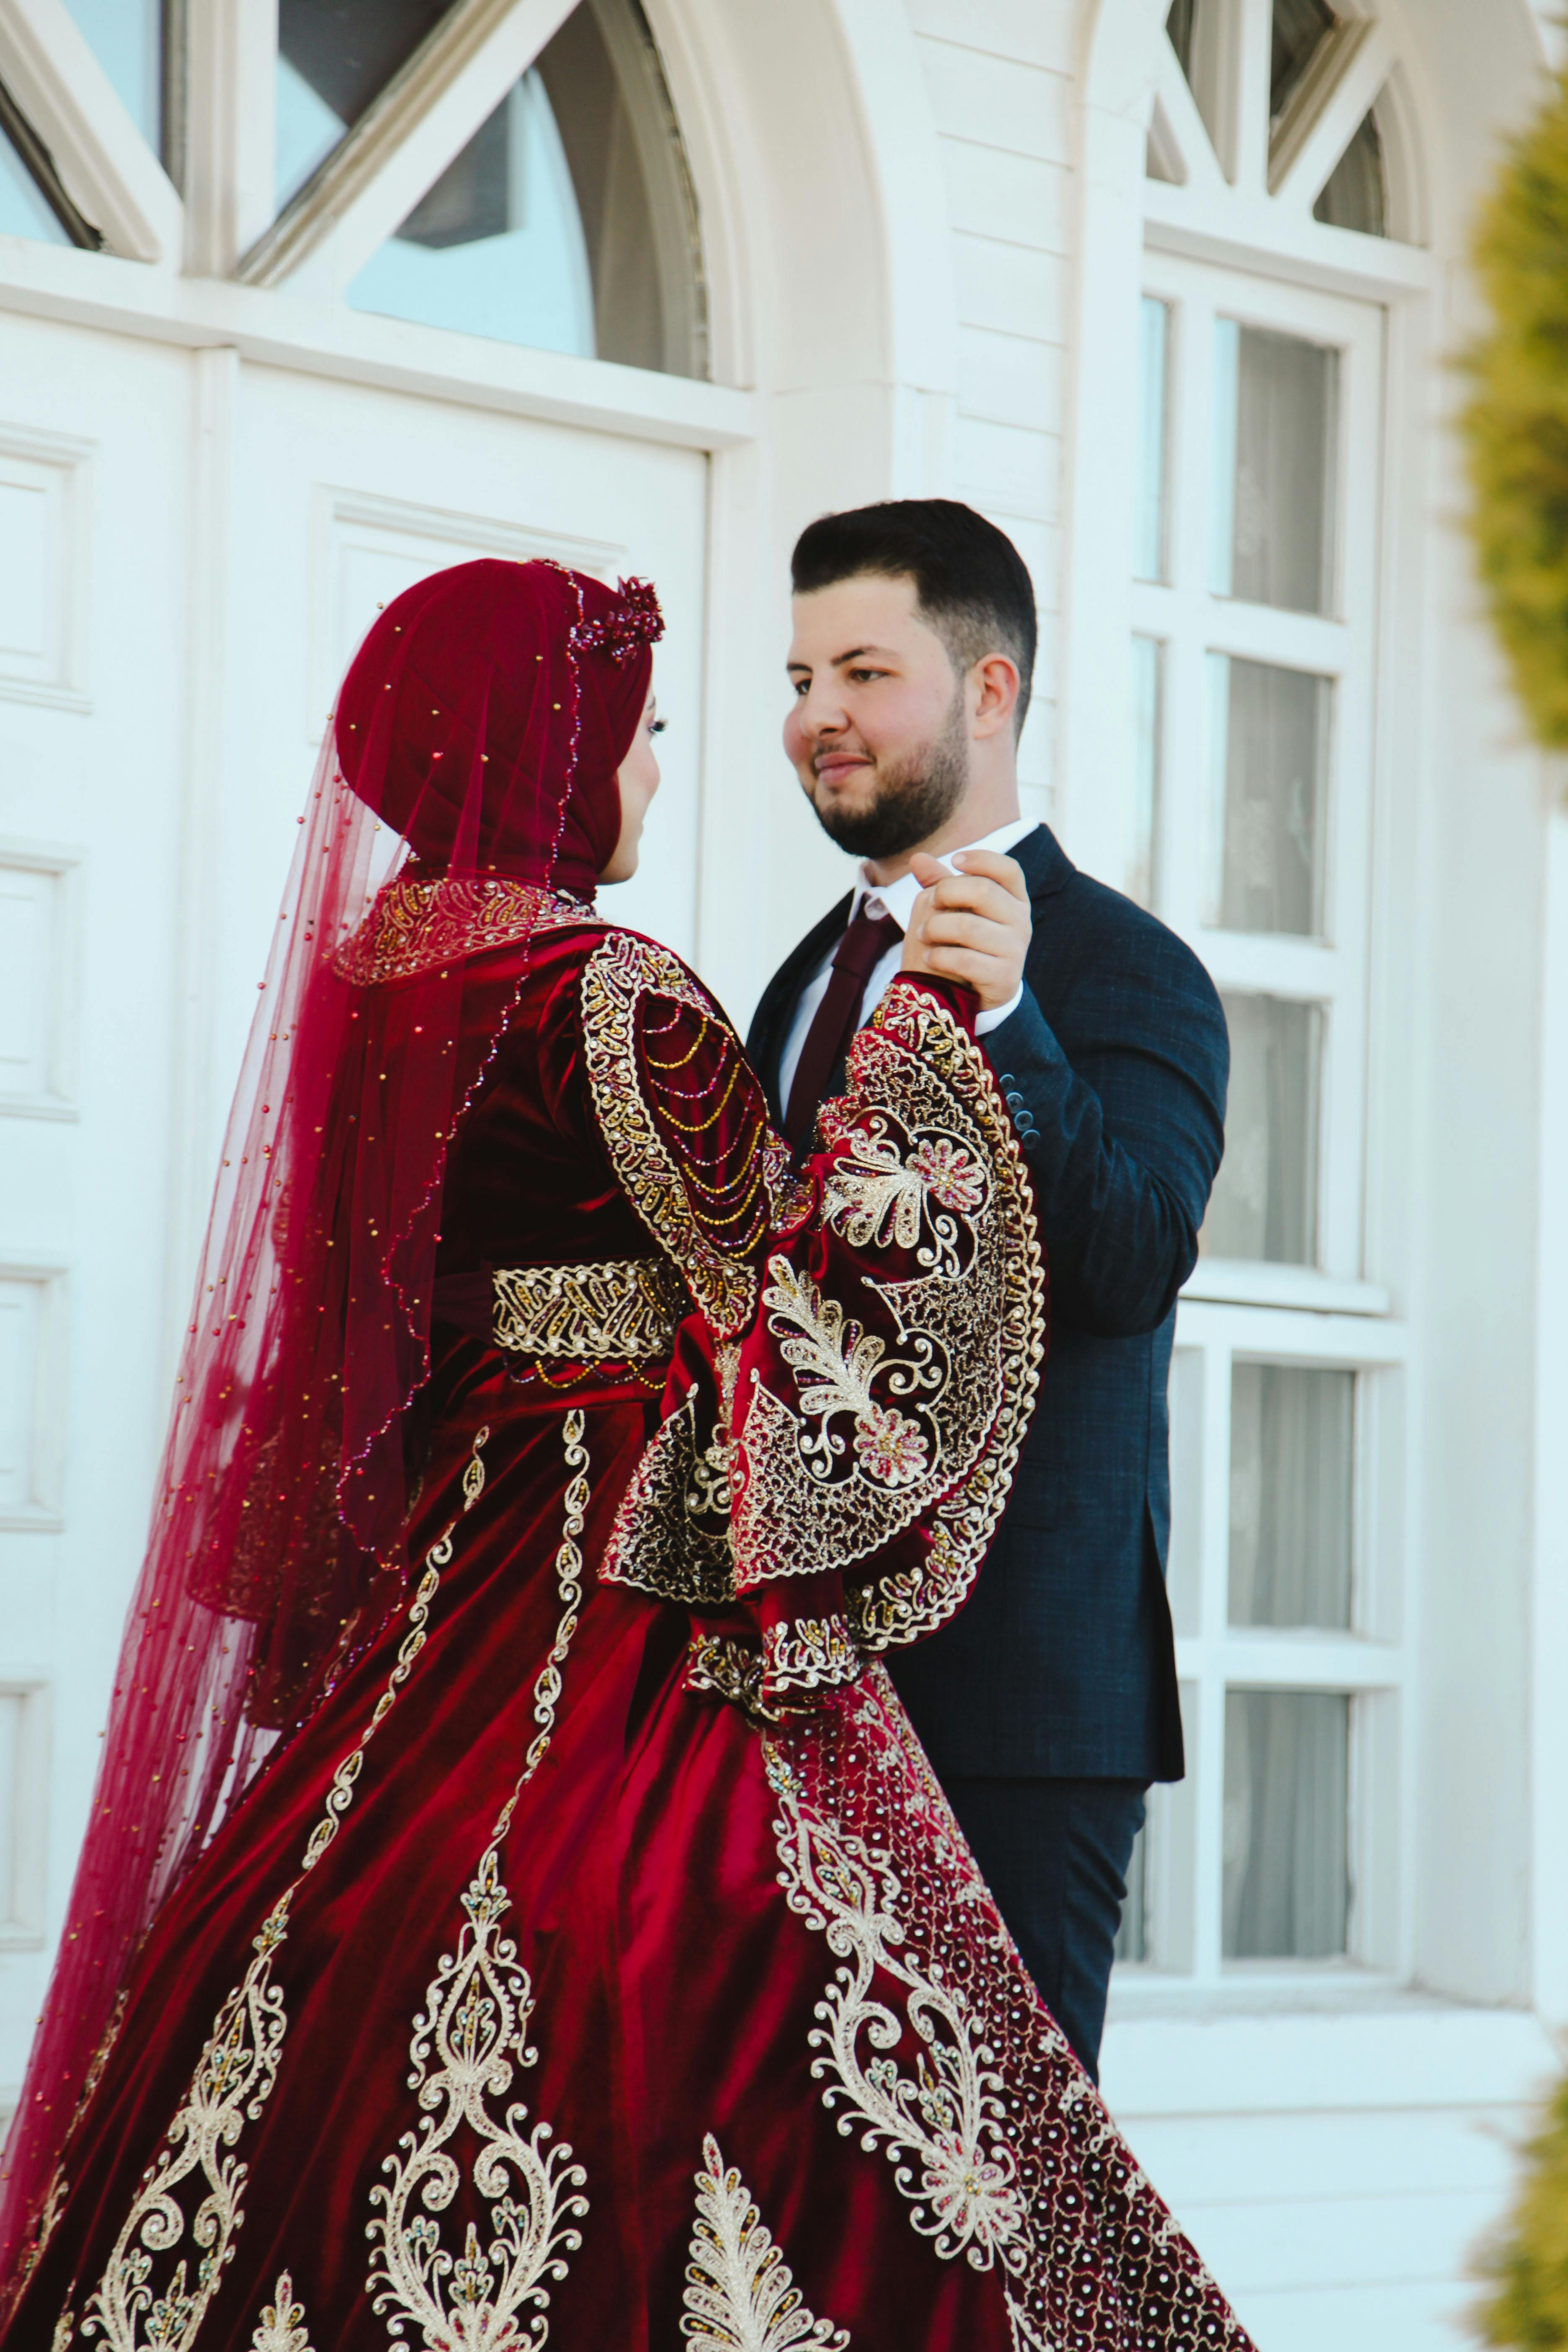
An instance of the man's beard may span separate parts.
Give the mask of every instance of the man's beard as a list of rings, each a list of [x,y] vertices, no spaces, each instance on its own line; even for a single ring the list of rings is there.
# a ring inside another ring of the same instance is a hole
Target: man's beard
[[[822,827],[841,849],[864,858],[882,859],[906,854],[931,836],[953,813],[969,783],[968,741],[963,692],[955,697],[940,733],[925,749],[881,770],[870,803],[853,810],[830,804],[826,809],[813,797],[813,805]]]

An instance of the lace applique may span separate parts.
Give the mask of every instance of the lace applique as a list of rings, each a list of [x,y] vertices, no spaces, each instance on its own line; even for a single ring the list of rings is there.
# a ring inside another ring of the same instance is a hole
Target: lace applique
[[[264,2306],[252,2338],[250,2352],[313,2352],[308,2336],[303,2305],[294,2302],[291,2274],[286,2270],[279,2273],[273,2294],[273,2303]]]
[[[923,1637],[951,1617],[965,1599],[1005,1502],[1036,1396],[1045,1333],[1046,1281],[1026,1169],[982,1055],[931,991],[895,984],[851,1050],[851,1097],[824,1107],[820,1130],[832,1155],[823,1179],[822,1225],[873,1261],[863,1281],[867,1307],[888,1310],[889,1336],[868,1331],[789,1254],[769,1255],[763,1306],[778,1373],[771,1388],[752,1362],[749,1391],[735,1399],[736,1349],[718,1349],[719,1398],[697,1389],[656,1433],[623,1497],[601,1576],[687,1605],[718,1605],[778,1577],[840,1571],[902,1539],[899,1566],[849,1583],[844,1609],[855,1647],[869,1654]],[[713,1689],[758,1690],[761,1662],[704,1636],[699,1664]],[[900,1249],[902,1279],[875,1275],[873,1252]]]
[[[234,2154],[247,2124],[258,2121],[277,2079],[288,2024],[283,1992],[272,1980],[275,1958],[288,1938],[291,1902],[335,1838],[363,1765],[364,1754],[426,1642],[426,1625],[442,1570],[453,1558],[454,1518],[426,1555],[425,1572],[409,1608],[409,1628],[366,1727],[333,1772],[321,1817],[306,1844],[299,1874],[279,1897],[253,1944],[255,1958],[220,2009],[185,2096],[146,2173],[81,2321],[83,2337],[102,2336],[110,2352],[191,2352],[245,2218],[242,2200],[249,2166]],[[465,1512],[478,1501],[486,1480],[481,1450],[490,1432],[479,1429],[463,1478]],[[193,2279],[189,2254],[182,2254],[159,2292],[154,2283],[154,2257],[167,2255],[185,2241],[187,2230],[197,2257]],[[193,2214],[187,2211],[192,2191],[201,2192]]]
[[[500,1878],[500,1854],[518,1802],[552,1742],[564,1662],[582,1601],[582,1535],[589,1496],[584,1412],[574,1408],[562,1423],[569,1481],[563,1499],[563,1534],[555,1562],[563,1611],[553,1644],[533,1685],[536,1732],[518,1779],[460,1903],[467,1918],[455,1953],[443,1955],[414,2022],[409,2082],[426,2116],[382,2166],[391,2180],[371,2191],[373,2259],[367,2283],[374,2310],[400,2343],[410,2322],[426,2345],[460,2345],[465,2352],[523,2352],[545,2344],[550,2294],[583,2241],[576,2224],[588,2210],[584,2169],[542,2119],[525,2136],[526,2105],[505,2099],[518,2072],[538,2063],[527,2038],[536,2000],[514,1940],[498,1932],[512,1900]],[[459,2257],[444,2247],[440,2220],[459,2189],[463,2171],[448,2145],[465,2126],[479,2144],[468,2174],[489,2210],[486,2236],[468,2220]]]
[[[537,934],[574,926],[603,927],[604,919],[594,908],[552,895],[542,887],[501,877],[470,879],[448,877],[416,879],[395,877],[382,887],[363,919],[331,959],[335,971],[353,985],[367,986],[405,979],[452,960],[521,941]]]
[[[680,2333],[697,2352],[847,2352],[849,2332],[812,2316],[736,2168],[726,2168],[716,2139],[708,2134],[703,2140],[704,2170],[697,2172],[697,2219],[689,2250]]]
[[[866,1278],[867,1298],[889,1310],[891,1339],[867,1332],[784,1256],[770,1257],[764,1307],[793,1392],[776,1393],[758,1373],[738,1432],[742,1467],[733,1517],[738,1587],[744,1592],[774,1577],[843,1570],[869,1558],[923,1519],[931,1523],[922,1565],[858,1586],[848,1602],[856,1643],[873,1651],[931,1631],[963,1602],[1002,1507],[1036,1396],[1044,1334],[1045,1281],[1026,1171],[983,1057],[945,1006],[927,991],[894,986],[851,1050],[848,1097],[823,1108],[820,1134],[833,1159],[824,1184],[823,1219],[859,1252],[899,1248],[912,1276]]]
[[[705,1447],[699,1446],[695,1391],[658,1430],[639,1459],[623,1496],[599,1570],[600,1581],[628,1586],[662,1600],[689,1606],[721,1606],[735,1598],[732,1549],[729,1528],[727,1468],[721,1442],[715,1433]]]
[[[765,1152],[766,1107],[737,1040],[712,1003],[674,956],[633,934],[615,930],[585,962],[581,983],[585,1055],[597,1118],[617,1180],[655,1239],[674,1261],[717,1335],[730,1337],[750,1322],[757,1288],[749,1259],[770,1230],[770,1182],[783,1181],[775,1160]]]
[[[787,1903],[825,1941],[838,1964],[816,2010],[812,2069],[843,2133],[885,2153],[914,2226],[942,2256],[1001,2273],[1016,2337],[1025,2347],[1079,2347],[1136,2343],[1142,2352],[1251,2352],[1248,2339],[1121,2137],[1030,1980],[884,1670],[879,1664],[857,1688],[802,1726],[784,1725],[763,1735],[765,1767],[779,1804],[774,1831]]]

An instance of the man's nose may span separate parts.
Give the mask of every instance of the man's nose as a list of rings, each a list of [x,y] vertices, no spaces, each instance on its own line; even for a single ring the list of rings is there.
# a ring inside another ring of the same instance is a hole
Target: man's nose
[[[815,679],[798,706],[799,720],[803,732],[814,740],[843,731],[849,721],[830,679],[820,686]]]

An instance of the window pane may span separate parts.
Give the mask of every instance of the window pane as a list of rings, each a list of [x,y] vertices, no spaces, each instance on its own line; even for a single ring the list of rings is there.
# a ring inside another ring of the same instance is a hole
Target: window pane
[[[593,291],[585,237],[562,140],[542,79],[531,69],[348,288],[350,307],[483,336],[592,357],[595,352]]]
[[[4,130],[0,126],[0,234],[68,246],[72,241]]]
[[[1205,921],[1230,930],[1317,936],[1322,931],[1323,842],[1332,682],[1307,673],[1210,654],[1210,825]]]
[[[1277,121],[1300,81],[1316,50],[1336,23],[1334,13],[1325,0],[1273,0],[1272,9],[1269,104],[1271,121]]]
[[[1377,236],[1386,236],[1385,184],[1382,144],[1374,115],[1369,110],[1312,207],[1314,217],[1321,222]]]
[[[1215,428],[1210,583],[1215,593],[1284,609],[1320,613],[1330,609],[1332,577],[1332,530],[1339,354],[1335,350],[1224,319],[1215,321],[1214,404]]]
[[[1225,1152],[1199,1241],[1205,1255],[1297,1265],[1315,1263],[1320,1069],[1323,1018],[1321,1006],[1270,996],[1237,993],[1222,999],[1230,1034],[1231,1058]]]
[[[1237,1362],[1232,1374],[1228,1620],[1232,1625],[1349,1629],[1351,1622],[1352,1576],[1353,1373],[1339,1370]]]
[[[154,152],[161,152],[163,0],[67,0],[68,8],[142,135]]]
[[[1348,1853],[1348,1772],[1349,1699],[1342,1695],[1310,1692],[1233,1690],[1226,1693],[1224,1796],[1223,1952],[1226,1959],[1321,1959],[1343,1955],[1346,1948],[1349,1900]]]
[[[1141,301],[1138,467],[1135,530],[1134,576],[1142,581],[1162,581],[1165,578],[1166,417],[1170,309],[1166,303],[1146,296]]]
[[[485,336],[676,373],[700,374],[706,367],[705,309],[694,203],[657,55],[635,0],[586,0],[565,21],[526,76],[349,288],[350,306]]]
[[[1130,777],[1130,798],[1123,823],[1123,886],[1128,895],[1142,907],[1152,908],[1161,773],[1163,647],[1159,641],[1136,634],[1132,639],[1133,749]]]
[[[1114,1947],[1114,1958],[1117,1962],[1136,1964],[1147,1961],[1150,1956],[1147,1909],[1146,1864],[1148,1827],[1146,1822],[1137,1835],[1128,1866],[1125,1895]]]
[[[275,188],[279,211],[293,197],[446,14],[449,0],[279,0]]]

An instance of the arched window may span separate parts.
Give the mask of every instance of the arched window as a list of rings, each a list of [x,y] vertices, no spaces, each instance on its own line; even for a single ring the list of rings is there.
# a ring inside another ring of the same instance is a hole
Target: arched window
[[[1226,1150],[1178,1327],[1172,1387],[1173,1526],[1170,1576],[1189,1757],[1189,1780],[1157,1796],[1123,1924],[1121,1957],[1211,1984],[1243,1970],[1401,1966],[1397,1788],[1407,1680],[1399,1491],[1405,1339],[1363,1257],[1374,1106],[1368,1106],[1369,967],[1390,285],[1419,286],[1425,257],[1399,255],[1420,224],[1394,44],[1385,22],[1313,0],[1174,0],[1159,47],[1145,161],[1130,611],[1131,744],[1117,878],[1190,940],[1220,987],[1233,1048]]]
[[[706,373],[706,314],[695,202],[657,50],[637,0],[581,0],[525,73],[346,289],[350,307],[501,340],[682,374]],[[277,191],[280,214],[309,204],[350,136],[429,55],[449,12],[436,0],[346,0],[325,11],[304,0],[282,0],[277,73]]]

